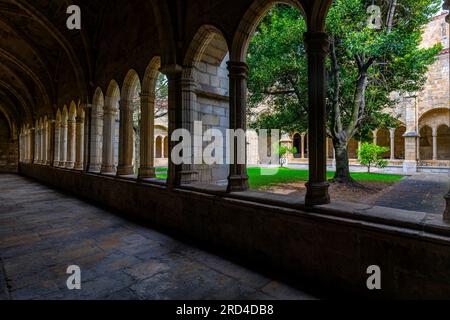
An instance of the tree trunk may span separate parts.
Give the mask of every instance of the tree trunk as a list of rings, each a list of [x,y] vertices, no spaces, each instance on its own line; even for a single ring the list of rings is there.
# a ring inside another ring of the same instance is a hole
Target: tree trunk
[[[334,177],[333,182],[343,183],[347,183],[353,184],[354,182],[350,174],[349,164],[348,149],[348,141],[345,141],[337,139],[334,141],[334,145],[336,157],[336,172]]]

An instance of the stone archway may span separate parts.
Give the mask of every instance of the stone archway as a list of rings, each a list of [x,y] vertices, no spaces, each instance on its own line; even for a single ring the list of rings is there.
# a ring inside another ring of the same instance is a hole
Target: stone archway
[[[420,133],[419,152],[420,160],[433,160],[433,132],[432,128],[426,125],[420,129]]]
[[[446,125],[442,125],[438,127],[437,131],[437,135],[436,140],[437,146],[436,154],[437,152],[437,160],[450,160],[450,127]]]
[[[377,145],[382,147],[386,147],[390,149],[390,131],[387,129],[379,129],[377,132]],[[386,151],[388,152],[383,153],[382,157],[386,159],[389,159],[390,157],[390,151]]]
[[[293,147],[296,148],[297,152],[294,154],[294,158],[301,158],[302,142],[301,136],[299,133],[295,133],[293,137]]]
[[[120,96],[120,89],[116,81],[112,80],[109,85],[106,93],[104,110],[103,115],[103,132],[102,155],[102,163],[101,172],[110,174],[115,172],[118,161],[119,128],[120,122],[119,104]]]
[[[394,153],[395,159],[397,159],[401,160],[405,159],[405,140],[404,135],[406,131],[406,127],[402,126],[396,129],[395,128],[394,147]]]

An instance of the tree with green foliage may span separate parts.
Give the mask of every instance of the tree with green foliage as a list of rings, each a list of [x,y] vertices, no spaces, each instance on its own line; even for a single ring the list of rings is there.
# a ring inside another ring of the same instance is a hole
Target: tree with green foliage
[[[368,167],[368,173],[371,173],[371,168],[374,167],[380,168],[384,168],[388,165],[388,161],[383,158],[383,154],[390,151],[390,148],[386,147],[382,147],[374,144],[367,143],[363,143],[358,151],[358,158],[361,164]]]
[[[293,147],[292,148],[287,146],[276,146],[276,148],[275,149],[279,156],[280,162],[280,166],[283,167],[287,162],[287,156],[290,154],[294,154],[298,153],[297,148]]]
[[[369,14],[367,10],[372,1],[356,0],[335,0],[329,12],[326,22],[326,28],[331,40],[329,56],[327,60],[328,89],[327,104],[328,125],[327,130],[328,136],[333,140],[336,157],[336,173],[334,178],[335,182],[354,183],[349,171],[348,144],[352,137],[366,141],[370,131],[379,127],[395,127],[398,122],[385,111],[396,105],[399,101],[391,98],[393,92],[403,95],[419,91],[424,85],[428,68],[435,60],[441,49],[440,44],[430,48],[420,48],[422,29],[439,9],[440,0],[404,0],[400,3],[395,0],[379,0],[374,3],[380,6],[382,17],[380,28],[374,29],[370,28],[368,22]],[[248,61],[250,69],[249,84],[249,101],[250,111],[257,119],[252,126],[258,128],[277,128],[287,132],[306,131],[308,107],[307,96],[307,58],[302,36],[307,29],[299,11],[283,4],[273,8],[260,24],[249,47]],[[269,108],[260,112],[262,103]]]

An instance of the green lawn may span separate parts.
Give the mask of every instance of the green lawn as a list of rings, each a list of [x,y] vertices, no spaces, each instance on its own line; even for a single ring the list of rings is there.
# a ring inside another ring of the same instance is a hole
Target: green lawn
[[[248,173],[250,180],[250,185],[252,189],[257,189],[274,185],[299,181],[308,181],[308,170],[304,170],[283,168],[279,168],[277,172],[273,175],[261,175],[261,168],[249,168]],[[352,177],[357,181],[362,182],[366,181],[381,182],[396,182],[402,179],[405,176],[392,174],[364,173],[352,173]],[[157,168],[158,178],[163,179],[167,179],[166,168]],[[335,172],[328,172],[327,175],[329,179],[333,178]]]

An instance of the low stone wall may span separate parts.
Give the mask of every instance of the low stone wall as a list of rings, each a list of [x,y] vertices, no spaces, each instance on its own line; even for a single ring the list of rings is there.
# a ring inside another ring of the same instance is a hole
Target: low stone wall
[[[320,295],[338,293],[340,298],[345,294],[378,298],[450,298],[450,224],[443,223],[441,216],[423,213],[341,203],[318,207],[308,211],[301,200],[251,192],[231,194],[219,194],[206,190],[184,189],[168,190],[165,186],[140,183],[135,181],[33,165],[20,165],[21,174],[120,211],[129,216],[144,219],[153,225],[190,238],[213,249],[219,254],[227,252],[255,266],[277,271],[292,282],[298,282],[320,291]],[[368,278],[367,267],[377,265],[381,268],[382,291],[368,291],[366,284]]]

